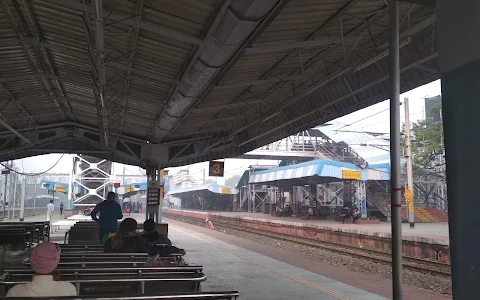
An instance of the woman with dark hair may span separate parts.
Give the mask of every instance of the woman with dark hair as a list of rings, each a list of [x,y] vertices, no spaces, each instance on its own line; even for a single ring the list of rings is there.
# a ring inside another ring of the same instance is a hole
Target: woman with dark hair
[[[104,252],[130,253],[148,253],[148,241],[140,236],[136,233],[137,223],[135,219],[131,218],[126,218],[120,223],[118,233],[107,240],[104,246]]]

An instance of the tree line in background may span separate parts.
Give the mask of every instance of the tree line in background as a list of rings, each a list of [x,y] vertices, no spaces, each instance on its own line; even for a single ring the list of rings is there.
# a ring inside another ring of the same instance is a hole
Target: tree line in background
[[[444,155],[444,142],[443,125],[441,115],[442,106],[441,105],[441,97],[437,102],[430,107],[428,112],[426,113],[427,117],[423,120],[411,123],[411,134],[412,138],[411,142],[412,146],[413,166],[414,169],[432,169],[439,166],[439,157]],[[402,134],[403,143],[405,146],[405,136]],[[439,116],[437,117],[431,117],[433,116]]]

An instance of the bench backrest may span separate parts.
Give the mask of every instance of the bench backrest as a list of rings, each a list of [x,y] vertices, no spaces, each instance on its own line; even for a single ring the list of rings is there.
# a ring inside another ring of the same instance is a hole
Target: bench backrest
[[[131,295],[135,294],[144,295],[155,295],[162,292],[198,292],[200,288],[200,283],[206,280],[206,276],[202,272],[202,266],[183,266],[181,267],[139,267],[117,268],[68,268],[62,269],[62,280],[70,282],[76,286],[78,295]],[[4,285],[7,289],[14,285],[30,281],[33,275],[33,270],[26,269],[6,269],[0,280],[0,285]]]
[[[143,266],[149,257],[145,256],[109,256],[93,256],[71,257],[65,257],[61,256],[58,268],[71,268],[76,267],[89,268],[100,268],[98,267],[107,268],[115,268],[130,267]],[[174,266],[178,264],[183,261],[179,259],[183,256],[179,254],[161,258],[162,263]],[[30,262],[28,257],[22,261],[23,266],[30,267]]]

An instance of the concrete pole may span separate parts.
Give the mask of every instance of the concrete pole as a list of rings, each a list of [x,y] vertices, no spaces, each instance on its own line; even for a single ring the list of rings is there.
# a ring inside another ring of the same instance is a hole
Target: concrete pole
[[[3,214],[2,218],[5,219],[6,206],[7,196],[7,184],[8,174],[5,174],[4,180],[5,180],[4,184],[3,207]]]
[[[401,192],[401,185],[400,146],[400,82],[399,39],[399,5],[397,0],[389,0],[389,51],[390,81],[390,148],[391,170],[391,205],[392,219],[391,223],[392,241],[392,273],[393,295],[393,300],[403,300],[403,276],[402,253]]]
[[[7,219],[10,219],[11,209],[12,202],[10,198],[11,192],[10,194],[11,189],[11,186],[12,176],[8,176],[8,178],[6,178],[5,187],[6,191],[5,192],[6,197],[6,201],[8,201],[7,212]],[[8,184],[8,180],[10,180],[10,184]]]
[[[405,130],[406,140],[405,138],[406,146],[407,168],[407,186],[412,192],[414,191],[413,172],[412,154],[411,143],[410,125],[409,114],[409,99],[404,97],[405,121]],[[410,228],[415,228],[414,204],[413,198],[407,205],[408,209],[408,214],[409,218]]]
[[[20,221],[24,221],[25,205],[25,200],[27,185],[27,180],[26,176],[25,176],[22,181],[22,187],[20,203],[20,215],[19,219]]]
[[[15,175],[13,185],[14,190],[13,195],[13,200],[12,217],[11,215],[12,220],[15,219],[15,210],[16,204],[17,188],[17,175]]]
[[[37,187],[38,182],[37,177],[34,177],[34,188],[33,205],[33,214],[35,217],[36,204],[37,188]]]

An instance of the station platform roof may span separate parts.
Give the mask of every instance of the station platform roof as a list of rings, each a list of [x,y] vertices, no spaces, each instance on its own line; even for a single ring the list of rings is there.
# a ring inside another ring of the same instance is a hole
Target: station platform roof
[[[216,194],[228,195],[232,195],[236,194],[240,191],[234,187],[220,185],[214,184],[205,184],[203,185],[195,186],[179,189],[174,191],[170,191],[166,194],[168,195],[177,196],[188,194],[195,192],[205,191],[209,191]]]
[[[370,165],[366,168],[362,168],[354,164],[322,159],[315,160],[303,163],[270,169],[253,173],[250,178],[249,183],[254,184],[266,184],[284,186],[300,185],[331,182],[346,180],[360,180],[364,181],[371,180],[390,180],[390,168],[389,164]]]
[[[177,1],[113,1],[44,0],[40,1],[0,1],[0,46],[2,70],[0,78],[0,143],[4,146],[0,151],[3,161],[54,152],[86,154],[113,161],[141,166],[170,167],[227,157],[237,157],[264,145],[371,105],[388,98],[388,11],[386,3],[380,0],[347,0],[325,1],[287,0]],[[436,12],[430,1],[413,5],[406,0],[400,2],[400,31],[401,93],[439,79]]]

